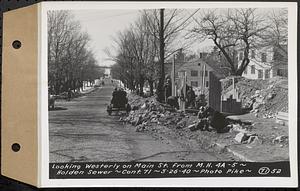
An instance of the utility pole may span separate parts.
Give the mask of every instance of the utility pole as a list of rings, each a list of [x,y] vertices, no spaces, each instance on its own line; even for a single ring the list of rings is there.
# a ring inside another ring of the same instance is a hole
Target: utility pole
[[[160,23],[159,34],[160,52],[160,67],[161,75],[159,80],[158,89],[158,96],[160,101],[163,101],[164,99],[164,80],[165,76],[164,67],[164,45],[165,47],[164,40],[164,9],[160,9]]]

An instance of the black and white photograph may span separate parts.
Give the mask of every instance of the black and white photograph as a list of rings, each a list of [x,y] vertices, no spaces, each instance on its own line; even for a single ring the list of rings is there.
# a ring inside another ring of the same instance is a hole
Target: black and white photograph
[[[289,78],[288,61],[288,54],[289,9],[285,7],[214,7],[206,8],[200,7],[190,8],[120,9],[47,10],[48,74],[49,161],[50,177],[55,178],[89,178],[107,176],[126,177],[221,176],[273,176],[290,177],[290,148],[289,99]],[[246,165],[254,165],[270,163],[271,167],[264,167],[257,170],[246,169]],[[216,164],[217,169],[196,169]],[[239,169],[232,168],[236,165],[244,166]],[[123,169],[117,167],[127,163]],[[218,172],[225,167],[226,171]]]

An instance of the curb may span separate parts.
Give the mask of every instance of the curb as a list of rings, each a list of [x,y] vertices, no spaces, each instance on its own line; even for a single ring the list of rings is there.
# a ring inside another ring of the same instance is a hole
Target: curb
[[[228,147],[228,146],[217,143],[215,143],[215,146],[219,147],[220,149],[228,152],[232,154],[240,160],[242,161],[251,162],[256,162],[248,158],[241,154],[240,154],[237,152],[229,148]]]

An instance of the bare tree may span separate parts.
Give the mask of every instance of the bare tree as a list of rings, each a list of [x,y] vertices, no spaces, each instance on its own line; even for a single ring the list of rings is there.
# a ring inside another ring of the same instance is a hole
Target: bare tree
[[[70,89],[78,89],[82,84],[82,80],[92,80],[96,78],[95,72],[91,72],[91,70],[95,69],[97,63],[93,53],[89,48],[89,38],[88,34],[82,32],[79,22],[75,20],[73,16],[70,11],[48,11],[48,65],[49,87],[51,91],[57,94]]]
[[[158,97],[160,101],[165,100],[163,99],[165,71],[164,73],[164,60],[170,56],[178,50],[185,47],[187,44],[182,43],[180,35],[185,36],[181,33],[187,28],[191,21],[191,17],[199,10],[194,11],[192,14],[188,13],[187,15],[185,10],[175,9],[169,9],[167,10],[163,9],[145,10],[143,14],[146,20],[148,27],[148,32],[153,36],[155,41],[159,43],[159,53],[158,58],[160,61],[160,71],[159,69],[160,76],[158,85],[157,89]]]
[[[119,33],[116,41],[117,46],[115,49],[118,55],[112,56],[110,51],[106,50],[107,55],[113,59],[120,67],[115,67],[115,70],[119,70],[123,68],[123,80],[125,80],[127,75],[124,72],[128,71],[132,74],[132,68],[134,68],[134,75],[128,75],[130,78],[134,78],[135,86],[138,84],[139,91],[142,93],[143,87],[146,80],[149,84],[151,94],[153,94],[154,84],[155,80],[160,80],[157,88],[157,92],[163,95],[164,74],[164,60],[184,46],[185,42],[183,38],[184,36],[183,32],[192,20],[190,19],[198,10],[194,11],[192,14],[184,10],[174,9],[164,10],[146,10],[142,12],[140,18],[128,29]]]
[[[271,13],[270,13],[268,17],[270,25],[270,26],[266,32],[264,38],[263,37],[265,47],[266,46],[274,46],[280,49],[280,50],[287,58],[287,50],[286,46],[288,45],[288,10],[286,9],[273,9]]]
[[[147,19],[144,15],[140,15],[142,16],[135,22],[135,26],[134,31],[132,34],[132,39],[136,42],[135,46],[133,46],[134,54],[137,55],[136,60],[138,64],[139,70],[139,74],[140,92],[142,92],[145,81],[146,80],[148,81],[150,88],[150,93],[153,94],[153,84],[154,82],[157,78],[157,62],[155,62],[155,58],[157,57],[158,52],[157,43],[158,45],[157,39],[155,39],[152,35],[144,31],[149,31],[149,26],[147,23]]]
[[[136,89],[137,87],[142,95],[144,84],[147,80],[151,88],[151,92],[153,93],[153,85],[155,78],[155,71],[154,60],[156,56],[157,52],[155,41],[153,40],[153,36],[146,32],[148,29],[145,21],[145,17],[141,16],[135,23],[131,25],[130,29],[118,33],[117,39],[115,41],[117,45],[116,49],[118,54],[114,56],[110,55],[109,51],[106,51],[119,66],[113,68],[120,71],[122,75],[118,75],[124,82],[124,84],[129,84],[130,89]]]
[[[288,10],[286,9],[273,9],[268,16],[269,23],[269,27],[265,33],[263,37],[263,39],[260,46],[267,47],[271,50],[273,55],[272,62],[270,63],[271,67],[278,68],[286,68],[283,70],[287,70],[288,57]],[[287,71],[286,72],[285,76],[286,74],[287,76]]]
[[[287,44],[288,46],[288,13],[287,9],[279,8],[281,9],[273,9],[265,15],[266,21],[268,26],[261,36],[260,42],[256,43],[259,48],[257,49],[256,54],[259,55],[265,54],[264,65],[268,66],[270,69],[274,69],[276,72],[276,69],[283,69],[284,71],[282,75],[287,75],[288,51]],[[252,57],[251,61],[260,65],[262,61],[262,56],[256,56]]]
[[[268,27],[264,19],[257,14],[256,13],[256,9],[247,8],[249,9],[218,9],[203,11],[200,17],[194,17],[194,21],[196,22],[197,26],[193,28],[191,32],[195,38],[202,40],[211,39],[222,54],[226,61],[226,63],[231,70],[231,75],[241,75],[250,62],[249,55],[249,51],[253,48],[257,47],[257,44],[262,37],[263,34]],[[242,58],[240,62],[237,58],[237,51],[243,52]]]

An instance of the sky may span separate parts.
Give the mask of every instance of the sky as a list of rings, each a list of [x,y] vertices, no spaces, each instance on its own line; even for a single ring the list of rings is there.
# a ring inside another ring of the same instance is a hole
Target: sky
[[[124,30],[129,27],[132,23],[138,19],[139,15],[139,10],[88,10],[90,11],[84,10],[78,11],[71,11],[75,17],[75,19],[79,21],[83,30],[88,33],[91,39],[90,44],[91,48],[93,51],[98,62],[98,65],[104,66],[108,66],[113,64],[114,62],[110,60],[104,50],[108,48],[113,53],[114,49],[112,47],[114,43],[113,37],[116,37],[118,32]],[[211,44],[209,42],[201,43],[205,45]],[[200,47],[199,43],[197,46]]]
[[[91,39],[90,43],[90,47],[93,51],[98,62],[98,65],[105,66],[111,66],[114,62],[110,60],[104,50],[108,48],[114,54],[113,47],[114,42],[113,38],[116,37],[118,32],[124,30],[129,27],[132,23],[138,19],[140,12],[138,9],[125,9],[123,10],[73,10],[72,12],[75,17],[81,24],[82,30],[88,33]],[[207,40],[203,42],[194,43],[193,48],[193,52],[208,51],[208,47],[212,48],[213,44],[211,41]],[[272,9],[261,9],[257,11],[261,13],[270,11]]]
[[[89,34],[91,39],[90,44],[93,51],[95,55],[99,65],[108,66],[114,63],[108,59],[108,57],[104,51],[104,49],[109,48],[110,50],[113,43],[113,37],[115,37],[118,32],[130,27],[130,24],[138,18],[139,10],[98,10],[94,11],[94,10],[89,11],[83,10],[85,11],[71,11],[74,15],[76,20],[80,22],[83,30]]]

